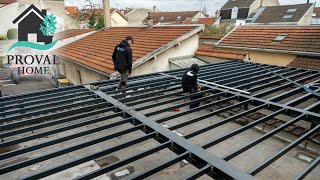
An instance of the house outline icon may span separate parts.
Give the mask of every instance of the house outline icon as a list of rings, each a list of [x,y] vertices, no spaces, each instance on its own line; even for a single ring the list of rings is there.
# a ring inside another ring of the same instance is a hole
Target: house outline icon
[[[32,4],[21,14],[13,21],[14,24],[18,23],[18,41],[28,41],[28,34],[37,34],[37,42],[45,42],[43,43],[48,44],[52,43],[52,37],[54,36],[45,36],[40,30],[40,24],[42,24],[44,19],[47,14],[47,10],[43,9],[41,11]]]

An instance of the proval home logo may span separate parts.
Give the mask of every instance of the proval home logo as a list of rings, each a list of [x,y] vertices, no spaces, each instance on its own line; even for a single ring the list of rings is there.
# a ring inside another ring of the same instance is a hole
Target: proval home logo
[[[57,22],[56,21],[56,17],[53,15],[47,15],[47,11],[45,10],[39,11],[41,10],[37,9],[34,5],[31,5],[21,14],[13,21],[14,25],[18,23],[18,42],[14,43],[9,49],[8,51],[9,51],[14,48],[21,46],[28,47],[33,49],[42,50],[47,50],[51,48],[56,44],[58,40],[53,41],[52,43],[53,37],[53,36],[57,28],[56,27]],[[28,41],[28,34],[36,34],[37,36],[37,42],[42,42],[45,44],[43,45],[31,42]]]
[[[45,55],[46,51],[51,48],[57,43],[58,39],[53,42],[53,36],[56,30],[57,30],[56,25],[57,24],[55,15],[47,15],[46,9],[41,11],[33,5],[31,5],[20,15],[13,21],[14,24],[18,23],[18,42],[14,43],[9,49],[8,52],[12,49],[18,47],[25,47],[40,51],[37,56],[34,53],[26,54],[25,53],[17,55],[17,53],[13,53],[16,55],[7,55],[8,64],[21,76],[28,75],[49,74],[49,70],[52,65],[57,65],[56,59],[55,55]],[[36,35],[36,39],[29,38],[29,35]],[[25,52],[22,48],[18,53]],[[33,42],[29,41],[33,40]]]

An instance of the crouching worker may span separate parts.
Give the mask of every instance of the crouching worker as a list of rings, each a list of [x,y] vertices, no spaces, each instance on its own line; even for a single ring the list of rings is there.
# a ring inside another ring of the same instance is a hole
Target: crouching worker
[[[183,75],[182,78],[182,83],[183,91],[185,92],[189,92],[189,94],[193,94],[199,92],[201,89],[201,87],[198,87],[197,80],[197,74],[199,71],[199,67],[197,64],[193,64],[191,67],[191,69],[186,71]],[[200,102],[196,103],[190,104],[190,109],[195,108],[200,106]],[[191,101],[203,97],[203,95],[198,95],[191,98]]]

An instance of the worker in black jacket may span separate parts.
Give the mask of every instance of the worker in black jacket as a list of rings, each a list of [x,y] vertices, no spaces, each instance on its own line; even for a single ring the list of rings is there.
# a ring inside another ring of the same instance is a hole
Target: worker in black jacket
[[[122,89],[126,88],[127,84],[127,78],[131,76],[132,66],[132,53],[131,44],[133,44],[133,40],[132,36],[127,36],[126,39],[121,41],[120,44],[115,47],[112,57],[114,63],[114,67],[116,71],[118,71],[121,75],[120,82],[118,86],[118,89]]]
[[[183,89],[184,92],[188,92],[191,94],[197,93],[202,88],[198,87],[197,78],[197,74],[199,71],[199,67],[197,64],[193,64],[191,67],[191,69],[186,71],[183,75],[182,78],[182,82],[181,82]],[[191,106],[189,107],[191,108],[195,108],[199,106],[200,104],[200,102],[189,105]],[[202,97],[202,95],[198,95],[191,98],[191,100],[194,100]]]

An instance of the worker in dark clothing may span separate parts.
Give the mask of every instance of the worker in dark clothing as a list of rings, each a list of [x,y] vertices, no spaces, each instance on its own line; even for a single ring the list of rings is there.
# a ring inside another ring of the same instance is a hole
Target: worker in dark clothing
[[[193,64],[191,67],[191,69],[186,71],[183,75],[182,78],[182,84],[183,90],[184,92],[188,92],[191,94],[193,94],[198,92],[202,89],[199,87],[198,88],[197,78],[197,74],[199,71],[199,67],[197,64]],[[189,107],[191,108],[195,108],[199,106],[200,104],[200,102],[189,105],[191,106]],[[202,97],[202,95],[197,95],[199,96],[192,97],[191,100],[194,100]]]
[[[127,85],[127,78],[131,76],[132,66],[132,53],[131,44],[133,44],[133,40],[132,36],[127,36],[125,39],[120,42],[120,44],[115,47],[112,57],[114,63],[114,67],[116,71],[118,71],[121,75],[120,82],[118,86],[118,90],[123,89],[125,89]]]

